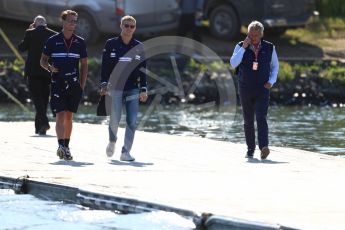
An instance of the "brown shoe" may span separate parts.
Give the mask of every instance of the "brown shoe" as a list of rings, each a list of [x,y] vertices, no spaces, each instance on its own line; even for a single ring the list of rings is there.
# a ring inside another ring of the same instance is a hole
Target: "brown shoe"
[[[270,152],[269,148],[266,146],[262,148],[261,151],[261,159],[266,159]]]

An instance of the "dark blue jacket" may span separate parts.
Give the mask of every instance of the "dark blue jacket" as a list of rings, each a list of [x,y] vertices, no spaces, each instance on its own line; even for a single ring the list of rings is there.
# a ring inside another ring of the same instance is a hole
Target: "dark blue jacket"
[[[270,66],[273,48],[273,44],[262,39],[261,43],[261,47],[259,51],[258,58],[258,66],[259,66],[258,70],[253,70],[253,63],[255,60],[255,52],[248,47],[245,52],[243,56],[242,61],[238,68],[239,86],[241,88],[251,89],[260,88],[264,88],[264,85],[269,79],[271,69]]]
[[[146,91],[147,87],[147,79],[145,71],[146,69],[146,62],[142,43],[134,39],[129,42],[129,44],[125,44],[120,36],[107,40],[107,41],[103,50],[102,62],[101,77],[101,83],[108,82],[112,72],[116,67],[115,77],[111,83],[115,89],[124,91],[134,89],[140,87],[141,91]]]
[[[25,65],[25,75],[35,77],[43,77],[50,78],[49,72],[44,69],[40,66],[40,61],[44,45],[48,39],[50,37],[56,34],[56,32],[44,26],[38,26],[38,27],[31,29],[26,30],[24,38],[18,46],[19,51],[28,51],[27,57]]]

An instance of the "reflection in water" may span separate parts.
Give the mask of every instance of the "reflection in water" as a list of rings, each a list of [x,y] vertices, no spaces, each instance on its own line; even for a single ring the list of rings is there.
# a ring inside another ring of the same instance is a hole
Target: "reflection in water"
[[[154,212],[138,214],[130,214],[122,215],[111,211],[103,210],[93,210],[79,205],[71,204],[65,204],[61,202],[53,201],[46,201],[40,200],[31,195],[14,195],[13,191],[0,189],[0,205],[1,229],[63,229],[67,230],[82,229],[133,229],[150,230],[154,229],[179,230],[190,230],[195,228],[193,221],[185,218],[174,213],[164,212]]]
[[[345,132],[345,108],[319,107],[310,107],[306,106],[300,107],[272,106],[269,108],[270,146],[290,147],[319,152],[321,153],[339,155],[345,155],[345,144],[344,140]],[[147,131],[168,133],[170,134],[199,136],[218,140],[244,143],[243,124],[240,107],[235,117],[225,110],[214,108],[210,108],[203,110],[190,109],[188,110],[177,107],[161,107],[160,111],[152,113],[144,123],[141,119],[145,114],[147,107],[141,106],[142,111],[139,115],[139,123],[143,124],[139,129]],[[34,114],[24,114],[17,106],[0,106],[0,121],[24,121],[33,120]],[[95,116],[96,106],[81,106],[79,111],[75,116],[75,120],[79,122],[100,124],[109,122],[106,118]],[[120,126],[125,127],[124,115]]]

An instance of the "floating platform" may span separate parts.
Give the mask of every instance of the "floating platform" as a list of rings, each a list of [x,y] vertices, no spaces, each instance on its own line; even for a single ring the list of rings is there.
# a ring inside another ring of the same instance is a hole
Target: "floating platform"
[[[72,192],[56,192],[55,198],[71,202],[83,202],[82,204],[96,208],[117,209],[114,204],[121,201],[129,206],[128,212],[140,212],[139,207],[157,210],[175,211],[181,215],[193,217],[209,229],[345,229],[345,187],[341,185],[345,177],[345,158],[330,156],[291,148],[271,147],[271,153],[267,160],[260,160],[257,150],[254,159],[248,160],[244,157],[246,150],[245,145],[202,138],[188,137],[142,132],[137,131],[132,152],[137,161],[130,163],[119,160],[125,130],[119,129],[119,137],[114,156],[110,159],[104,154],[108,140],[107,125],[99,125],[74,123],[70,146],[74,159],[70,161],[61,160],[56,156],[57,144],[53,122],[46,136],[34,135],[34,122],[0,122],[0,187],[13,186],[18,189],[26,175],[30,192],[42,198],[62,188]]]

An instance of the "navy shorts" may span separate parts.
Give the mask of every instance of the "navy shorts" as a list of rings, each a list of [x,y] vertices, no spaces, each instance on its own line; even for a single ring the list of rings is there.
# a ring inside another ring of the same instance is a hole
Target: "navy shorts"
[[[51,94],[50,103],[52,111],[54,115],[57,113],[64,111],[69,111],[75,113],[77,112],[79,104],[81,100],[83,90],[81,88],[78,82],[71,84],[70,84],[66,81],[55,81],[57,82],[52,82],[51,87]]]

